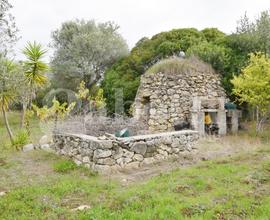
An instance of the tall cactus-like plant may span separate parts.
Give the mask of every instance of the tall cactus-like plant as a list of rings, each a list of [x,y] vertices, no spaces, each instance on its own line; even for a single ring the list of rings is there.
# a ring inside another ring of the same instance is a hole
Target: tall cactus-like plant
[[[43,49],[42,45],[38,43],[34,42],[35,43],[28,42],[28,43],[22,52],[26,56],[27,60],[23,62],[25,78],[30,90],[30,95],[29,99],[27,103],[23,103],[23,109],[22,113],[21,126],[24,126],[25,114],[27,107],[27,105],[31,108],[33,98],[34,98],[37,88],[44,86],[47,82],[46,72],[49,70],[49,66],[42,60],[47,52],[47,50]]]
[[[47,81],[47,76],[46,78],[45,74],[49,69],[48,65],[43,61],[42,60],[47,51],[46,50],[42,48],[42,45],[35,42],[33,43],[28,42],[27,46],[23,49],[23,53],[26,57],[27,59],[24,63],[25,72],[25,76],[27,81],[32,88],[45,85]]]

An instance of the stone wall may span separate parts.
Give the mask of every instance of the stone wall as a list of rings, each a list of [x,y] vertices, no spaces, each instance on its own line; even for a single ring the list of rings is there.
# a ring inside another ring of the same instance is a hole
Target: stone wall
[[[186,151],[191,151],[194,149],[194,145],[199,137],[198,132],[189,130],[179,131],[147,135],[135,136],[124,138],[98,138],[86,135],[64,134],[55,134],[53,138],[54,143],[52,147],[56,152],[57,154],[64,155],[71,157],[78,165],[82,164],[97,171],[102,171],[119,169],[124,168],[137,168],[145,164],[149,164],[172,157],[176,157],[180,154]]]
[[[198,60],[173,58],[175,59],[164,60],[163,68],[161,63],[156,64],[162,67],[160,71],[158,72],[148,72],[141,76],[141,81],[135,100],[134,113],[134,117],[140,120],[146,120],[151,131],[167,131],[174,130],[173,125],[178,122],[187,118],[190,123],[191,121],[192,101],[194,97],[205,97],[211,99],[215,98],[226,97],[224,90],[221,85],[220,76],[208,65]],[[171,62],[171,68],[168,62]]]

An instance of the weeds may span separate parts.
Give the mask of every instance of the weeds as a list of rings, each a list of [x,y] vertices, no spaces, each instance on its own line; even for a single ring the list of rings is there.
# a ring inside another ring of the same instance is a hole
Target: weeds
[[[15,147],[16,150],[20,150],[24,145],[28,143],[30,139],[27,131],[25,130],[20,130],[16,136],[15,137],[12,143],[12,146]]]
[[[59,161],[54,164],[53,167],[54,171],[58,172],[59,173],[67,173],[71,171],[76,169],[77,167],[77,166],[73,161],[65,159],[63,159]]]

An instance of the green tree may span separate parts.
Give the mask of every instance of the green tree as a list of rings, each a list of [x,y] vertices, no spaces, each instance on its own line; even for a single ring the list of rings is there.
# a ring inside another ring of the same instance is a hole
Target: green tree
[[[258,18],[253,21],[245,14],[238,22],[238,26],[236,28],[236,32],[231,35],[228,39],[228,43],[231,48],[234,49],[236,54],[244,55],[247,61],[248,59],[248,54],[254,52],[260,51],[266,54],[270,52],[270,15],[269,11],[262,11],[258,17]]]
[[[49,70],[49,66],[42,60],[47,51],[43,49],[41,44],[35,43],[37,42],[31,43],[29,42],[25,48],[23,49],[23,53],[26,57],[26,61],[23,62],[23,65],[25,78],[28,88],[26,87],[24,88],[26,93],[27,93],[25,97],[22,101],[23,108],[22,113],[21,125],[24,126],[25,122],[25,114],[27,107],[31,108],[32,101],[35,96],[37,89],[43,86],[47,83],[47,78],[45,74]]]
[[[250,54],[249,64],[243,69],[241,75],[233,77],[232,84],[234,85],[233,92],[238,98],[241,103],[246,102],[252,107],[256,107],[258,111],[257,116],[257,124],[256,129],[259,133],[262,129],[263,124],[267,118],[269,114],[270,108],[270,61],[269,57],[261,53],[255,54]]]
[[[205,41],[201,43],[193,46],[188,49],[187,54],[189,56],[194,55],[198,57],[204,61],[212,65],[214,69],[223,74],[225,73],[226,69],[229,64],[229,56],[228,58],[229,52],[229,48],[225,48],[224,46],[220,46],[213,43]]]
[[[102,87],[104,90],[104,95],[106,99],[107,108],[110,114],[115,112],[115,95],[117,89],[122,89],[123,93],[125,111],[127,114],[135,97],[140,80],[140,76],[151,66],[159,60],[172,55],[177,55],[181,51],[185,52],[191,47],[198,44],[206,39],[203,33],[194,28],[186,28],[182,29],[176,29],[166,32],[159,33],[150,39],[146,38],[142,38],[131,51],[130,55],[116,62],[113,66],[106,71],[104,80],[102,83]]]
[[[18,39],[17,34],[18,30],[16,26],[14,17],[12,15],[9,11],[12,7],[8,0],[0,0],[0,9],[1,13],[0,20],[0,53],[5,56],[7,56],[10,51],[11,53],[14,44]]]
[[[71,89],[75,91],[81,81],[85,81],[87,88],[98,83],[103,79],[104,71],[114,63],[114,62],[128,54],[128,48],[126,43],[118,31],[119,27],[112,22],[108,22],[96,24],[93,20],[88,21],[80,20],[82,21],[77,20],[63,23],[60,29],[54,31],[52,35],[53,41],[52,46],[55,50],[51,64],[53,73],[53,78],[52,82],[54,87],[61,88]]]
[[[266,54],[270,54],[270,11],[264,11],[262,12],[261,12],[260,16],[257,20],[256,18],[255,27],[255,35],[258,41],[258,45],[260,45],[260,51],[264,52]]]
[[[0,8],[1,12],[0,21],[0,76],[0,107],[5,123],[11,142],[13,142],[14,138],[8,120],[7,115],[7,111],[11,103],[15,100],[16,96],[16,86],[18,86],[18,78],[13,76],[17,73],[16,69],[16,65],[11,61],[7,58],[9,54],[12,50],[14,44],[17,40],[17,34],[18,30],[15,24],[14,18],[9,11],[12,7],[8,0],[0,0]]]
[[[226,37],[225,33],[222,32],[216,28],[206,28],[201,31],[205,37],[208,42],[218,43],[223,40]]]
[[[18,78],[16,64],[2,56],[0,58],[0,104],[1,112],[2,112],[5,124],[5,125],[10,139],[12,143],[14,139],[13,133],[10,127],[7,116],[7,112],[9,108],[10,105],[14,102],[15,102],[17,95],[17,91],[16,87],[18,86]]]

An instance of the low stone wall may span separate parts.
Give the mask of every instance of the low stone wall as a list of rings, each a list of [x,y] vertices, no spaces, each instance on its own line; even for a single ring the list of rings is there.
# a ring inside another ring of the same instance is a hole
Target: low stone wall
[[[126,138],[120,138],[104,139],[86,135],[70,134],[55,134],[53,138],[53,143],[52,148],[59,154],[69,156],[79,165],[84,165],[97,171],[102,171],[126,168],[137,168],[145,164],[149,164],[172,157],[176,157],[184,151],[191,151],[194,149],[194,145],[199,138],[198,132],[189,130],[179,131],[147,135],[134,136]]]

